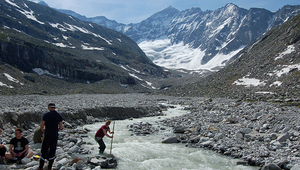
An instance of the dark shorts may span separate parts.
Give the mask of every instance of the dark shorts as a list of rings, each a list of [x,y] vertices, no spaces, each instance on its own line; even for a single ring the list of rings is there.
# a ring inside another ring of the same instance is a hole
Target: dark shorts
[[[19,157],[18,158],[22,159],[26,156],[28,152],[27,151],[25,152]],[[18,154],[19,153],[23,151],[18,152],[16,151],[15,151],[14,152]],[[13,155],[12,152],[11,154]]]

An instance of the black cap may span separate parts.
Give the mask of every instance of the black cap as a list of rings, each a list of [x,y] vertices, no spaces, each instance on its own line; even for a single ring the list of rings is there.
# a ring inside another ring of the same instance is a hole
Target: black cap
[[[48,106],[49,107],[55,107],[57,106],[53,103],[49,103]]]

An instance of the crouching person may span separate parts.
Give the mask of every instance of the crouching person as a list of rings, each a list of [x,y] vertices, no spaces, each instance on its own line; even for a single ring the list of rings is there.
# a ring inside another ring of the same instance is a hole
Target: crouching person
[[[9,143],[10,143],[9,152],[11,153],[6,153],[5,156],[6,159],[12,160],[16,160],[18,162],[16,163],[21,163],[21,161],[24,157],[29,158],[33,155],[33,152],[30,150],[29,149],[28,140],[22,136],[22,129],[18,128],[16,129],[15,130],[15,137],[11,139]]]

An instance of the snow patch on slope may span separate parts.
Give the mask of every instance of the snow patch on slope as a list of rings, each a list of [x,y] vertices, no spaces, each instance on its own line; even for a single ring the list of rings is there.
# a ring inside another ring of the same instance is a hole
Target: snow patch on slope
[[[44,74],[59,78],[63,78],[64,77],[60,76],[60,74],[55,75],[51,73],[47,70],[44,70],[40,68],[34,68],[33,71],[39,75],[44,75]]]
[[[258,79],[252,78],[247,78],[246,76],[242,78],[237,80],[232,84],[237,85],[242,85],[247,87],[256,86],[264,86],[265,84],[264,82]]]
[[[295,46],[293,45],[289,45],[286,50],[278,55],[279,56],[275,58],[275,61],[284,57],[284,56],[293,52],[295,52]]]
[[[245,47],[243,46],[236,50],[230,53],[225,55],[226,54],[219,53],[208,62],[205,64],[201,64],[201,61],[205,55],[205,49],[204,51],[198,48],[194,49],[187,44],[183,44],[183,42],[176,44],[172,44],[170,39],[161,39],[152,41],[146,40],[143,41],[138,44],[139,46],[152,61],[156,64],[163,67],[171,69],[176,69],[199,70],[203,70],[217,71],[213,68],[220,67],[224,67],[227,61]]]
[[[21,85],[25,85],[23,83],[18,80],[7,73],[3,73],[3,75],[10,81]],[[15,88],[13,86],[9,85],[6,84],[0,81],[0,86],[10,88]]]
[[[23,9],[16,4],[12,2],[9,0],[5,0],[7,3],[11,5],[17,7],[15,8],[19,8],[17,10],[24,15],[29,19],[33,20],[41,24],[45,24],[44,23],[38,20],[37,19],[34,15],[34,10],[33,12],[30,8],[29,10],[30,11],[28,11],[24,9]],[[24,5],[27,9],[29,7],[24,3]],[[19,9],[21,10],[18,10]]]

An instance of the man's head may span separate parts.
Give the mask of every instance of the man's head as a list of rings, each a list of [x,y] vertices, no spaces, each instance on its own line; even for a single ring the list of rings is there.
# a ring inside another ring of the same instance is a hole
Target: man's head
[[[22,136],[22,129],[20,128],[16,128],[15,131],[15,135],[17,139],[20,139]]]
[[[49,111],[54,110],[56,109],[56,105],[53,103],[49,103],[48,106],[48,110],[51,110]]]

